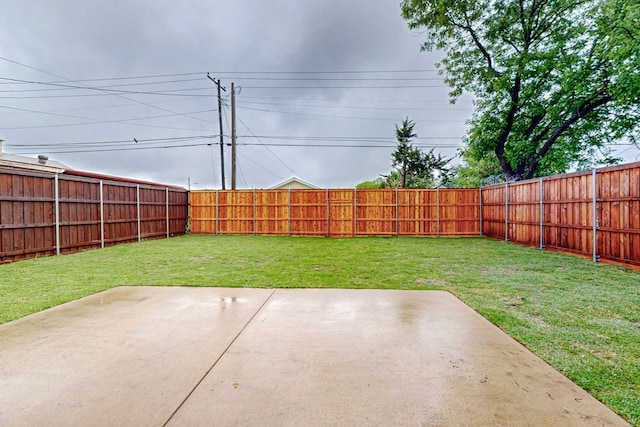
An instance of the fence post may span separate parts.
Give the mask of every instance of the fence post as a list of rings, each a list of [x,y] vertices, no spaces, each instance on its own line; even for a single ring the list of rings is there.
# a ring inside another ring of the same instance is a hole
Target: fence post
[[[509,227],[508,229],[509,223],[509,189],[508,182],[506,182],[505,185],[505,241],[509,241]]]
[[[399,234],[399,207],[398,196],[399,196],[398,192],[398,188],[396,186],[395,191],[395,235],[398,236]]]
[[[353,234],[355,238],[357,235],[357,188],[354,188],[353,209]]]
[[[288,189],[288,209],[287,213],[288,225],[288,235],[291,236],[291,189]]]
[[[55,224],[56,246],[56,255],[61,255],[60,241],[61,243],[60,232],[60,219],[59,196],[59,175],[56,173],[54,177],[54,190],[55,204],[54,202],[55,208]]]
[[[252,207],[253,227],[253,235],[256,235],[256,192],[255,187],[252,191],[252,203],[253,203]]]
[[[597,216],[597,170],[593,168],[592,175],[592,202],[593,224],[593,232],[592,230],[593,238],[592,246],[593,256],[593,262],[599,262],[599,257],[597,254],[597,231],[598,227]]]
[[[140,186],[138,183],[136,186],[136,196],[137,216],[137,220],[138,238],[139,243],[141,240],[142,235],[141,230],[141,213],[140,192]]]
[[[479,234],[482,238],[483,234],[483,213],[482,192],[482,181],[480,182],[479,191],[479,216],[480,230]]]
[[[219,233],[219,207],[218,209],[219,202],[218,197],[219,199],[218,191],[220,190],[216,190],[215,193],[215,234],[218,235]]]
[[[168,187],[165,187],[166,193],[166,234],[168,239],[170,236],[170,223],[169,204],[169,191]]]
[[[539,210],[540,208],[540,226],[539,233],[540,249],[543,250],[544,248],[543,232],[544,230],[544,195],[543,178],[541,177],[539,181],[540,190],[539,191],[540,205]]]
[[[439,191],[439,187],[436,187],[436,209],[437,229],[437,237],[440,237],[440,200],[439,195],[440,197]]]
[[[105,239],[104,216],[104,189],[103,180],[100,180],[99,183],[100,210],[100,228],[101,244],[101,248],[105,248]]]
[[[326,203],[326,237],[329,237],[329,228],[330,224],[329,209],[329,189],[326,189],[326,197],[325,195]]]

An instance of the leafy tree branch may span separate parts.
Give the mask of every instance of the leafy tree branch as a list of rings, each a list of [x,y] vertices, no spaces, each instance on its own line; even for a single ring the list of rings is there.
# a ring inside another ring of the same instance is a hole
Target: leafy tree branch
[[[452,101],[466,91],[475,96],[475,109],[466,141],[468,145],[463,154],[468,164],[486,164],[489,153],[509,180],[526,179],[541,175],[563,172],[570,168],[594,163],[594,153],[603,153],[598,161],[605,164],[615,161],[605,147],[622,139],[634,140],[640,131],[640,33],[640,6],[636,0],[464,0],[453,2],[446,0],[404,0],[401,4],[402,13],[411,29],[426,29],[427,38],[423,50],[441,49],[445,54],[440,66],[451,89]]]

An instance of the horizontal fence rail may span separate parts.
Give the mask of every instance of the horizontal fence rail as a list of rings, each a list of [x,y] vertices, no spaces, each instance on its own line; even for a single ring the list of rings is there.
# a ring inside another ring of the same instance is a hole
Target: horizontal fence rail
[[[328,189],[324,190],[279,190],[191,191],[191,232],[206,234],[245,234],[344,237],[405,235],[414,236],[461,236],[480,235],[479,191],[474,189]]]
[[[129,242],[168,237],[185,233],[188,210],[188,191],[181,189],[72,175],[41,173],[0,169],[0,263],[42,256],[64,254]]]

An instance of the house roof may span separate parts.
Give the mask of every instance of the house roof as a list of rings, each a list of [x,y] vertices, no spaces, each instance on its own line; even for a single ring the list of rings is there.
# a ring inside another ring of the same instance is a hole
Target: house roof
[[[0,167],[4,167],[8,168],[35,171],[53,173],[62,173],[69,167],[61,163],[53,160],[49,160],[47,156],[40,156],[36,158],[29,157],[5,153],[0,150]]]
[[[45,156],[41,156],[35,158],[11,154],[0,151],[0,168],[5,168],[17,170],[24,170],[57,174],[61,174],[100,179],[146,185],[155,186],[160,186],[177,189],[185,189],[182,187],[171,185],[167,185],[146,181],[106,175],[89,172],[73,170],[66,165],[57,161],[50,160]]]
[[[294,188],[317,189],[321,189],[314,185],[300,179],[296,177],[293,177],[289,179],[269,188],[270,189],[281,189]]]
[[[185,188],[180,186],[172,185],[168,185],[155,182],[133,179],[102,174],[90,172],[80,171],[67,169],[63,174],[68,175],[83,177],[99,179],[113,181],[145,185],[156,187],[165,187],[173,189],[185,190]]]

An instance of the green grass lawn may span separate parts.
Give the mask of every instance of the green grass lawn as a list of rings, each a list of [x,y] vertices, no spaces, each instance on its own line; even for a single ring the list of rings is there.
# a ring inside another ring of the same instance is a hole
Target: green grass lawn
[[[640,274],[621,267],[593,263],[586,259],[532,249],[489,239],[473,238],[375,238],[335,239],[317,238],[191,235],[176,238],[125,245],[71,255],[30,260],[0,266],[0,324],[40,310],[120,285],[260,287],[310,287],[398,289],[437,289],[450,291],[633,424],[640,425]]]

